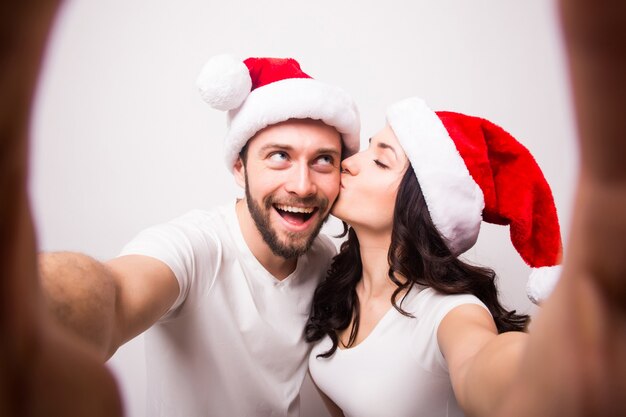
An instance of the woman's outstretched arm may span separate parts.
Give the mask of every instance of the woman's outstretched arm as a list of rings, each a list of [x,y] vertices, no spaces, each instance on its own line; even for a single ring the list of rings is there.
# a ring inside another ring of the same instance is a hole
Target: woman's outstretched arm
[[[488,416],[626,416],[626,403],[623,398],[626,388],[626,116],[626,3],[621,0],[561,0],[559,4],[565,43],[567,50],[579,136],[581,158],[573,220],[561,281],[534,321],[530,335],[515,333],[496,336],[495,327],[486,314],[476,306],[460,307],[445,318],[439,329],[439,342],[448,362],[455,392],[460,404],[469,415]]]
[[[535,321],[514,387],[494,415],[509,416],[626,416],[626,290],[626,116],[626,2],[619,0],[559,0],[564,38],[568,56],[581,153],[580,169],[573,217],[562,279]]]

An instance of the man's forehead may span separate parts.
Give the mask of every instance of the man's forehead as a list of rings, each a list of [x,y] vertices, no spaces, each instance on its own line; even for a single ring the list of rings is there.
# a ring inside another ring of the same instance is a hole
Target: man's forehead
[[[308,145],[319,146],[330,150],[340,148],[342,139],[341,135],[335,127],[325,124],[322,120],[304,119],[289,119],[289,120],[268,126],[255,134],[247,143],[247,147],[266,147],[272,144],[276,147],[291,148],[297,148],[305,142],[309,142]]]

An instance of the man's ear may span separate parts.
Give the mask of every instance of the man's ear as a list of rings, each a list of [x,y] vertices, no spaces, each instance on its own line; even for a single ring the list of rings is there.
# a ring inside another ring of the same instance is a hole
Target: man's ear
[[[241,157],[238,157],[234,165],[234,169],[233,170],[236,182],[240,187],[245,188],[245,166],[243,162]]]

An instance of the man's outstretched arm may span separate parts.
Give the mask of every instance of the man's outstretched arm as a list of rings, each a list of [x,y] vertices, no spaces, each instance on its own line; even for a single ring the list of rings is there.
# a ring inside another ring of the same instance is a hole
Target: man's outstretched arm
[[[153,258],[137,255],[130,255],[117,258],[107,262],[100,262],[84,254],[67,252],[41,254],[39,258],[40,272],[43,296],[47,310],[58,323],[76,335],[98,354],[104,361],[114,354],[119,346],[146,330],[160,318],[174,303],[179,293],[178,283],[171,269],[165,264]]]
[[[44,309],[37,268],[35,236],[27,193],[28,127],[34,92],[47,36],[53,21],[59,2],[54,0],[26,0],[18,2],[0,2],[0,131],[0,336],[0,416],[118,416],[122,414],[122,407],[115,382],[98,357],[81,342],[56,324]]]

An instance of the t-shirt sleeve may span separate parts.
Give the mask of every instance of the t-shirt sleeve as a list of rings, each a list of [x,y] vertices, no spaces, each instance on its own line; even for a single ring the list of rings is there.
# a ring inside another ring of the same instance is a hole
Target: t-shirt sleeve
[[[437,335],[439,326],[447,314],[455,308],[462,305],[469,304],[479,305],[489,311],[485,304],[475,296],[470,294],[444,295],[430,289],[425,290],[424,299],[420,306],[417,316],[420,321],[414,340],[416,347],[415,351],[418,359],[423,367],[428,370],[435,373],[448,373],[448,368],[444,357],[440,350]]]
[[[185,308],[189,307],[201,294],[205,294],[213,284],[221,257],[221,245],[215,234],[208,227],[202,227],[202,216],[194,211],[170,222],[150,227],[142,231],[123,248],[119,256],[130,255],[140,255],[152,257],[166,264],[173,272],[178,282],[179,292],[177,299],[160,321],[175,317]]]

